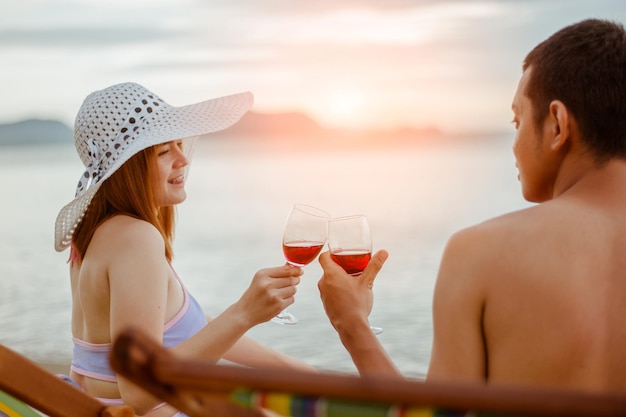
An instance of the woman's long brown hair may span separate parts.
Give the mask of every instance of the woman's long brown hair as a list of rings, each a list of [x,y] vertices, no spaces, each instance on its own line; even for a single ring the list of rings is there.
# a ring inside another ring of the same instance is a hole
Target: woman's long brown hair
[[[110,177],[104,181],[93,198],[83,218],[73,235],[71,260],[81,262],[96,230],[103,222],[117,215],[126,215],[149,222],[161,232],[165,245],[165,255],[168,261],[172,260],[173,254],[172,243],[174,235],[175,217],[175,210],[173,206],[158,207],[155,196],[154,180],[158,175],[156,164],[156,147],[150,147],[134,156],[126,162]]]

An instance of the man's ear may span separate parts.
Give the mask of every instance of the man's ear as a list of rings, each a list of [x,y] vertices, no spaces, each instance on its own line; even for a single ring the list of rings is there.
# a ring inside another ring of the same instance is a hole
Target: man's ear
[[[568,142],[570,140],[571,130],[572,115],[564,104],[564,103],[558,100],[553,100],[549,106],[549,114],[547,118],[549,125],[547,126],[549,134],[550,146],[552,150],[557,151],[563,148]]]

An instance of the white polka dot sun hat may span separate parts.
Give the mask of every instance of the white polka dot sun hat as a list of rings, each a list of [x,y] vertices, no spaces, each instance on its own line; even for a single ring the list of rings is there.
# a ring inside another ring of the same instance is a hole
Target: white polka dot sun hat
[[[103,182],[135,154],[154,145],[180,139],[192,139],[182,145],[186,155],[190,157],[193,139],[198,136],[226,129],[238,121],[253,105],[253,95],[247,92],[216,98],[194,104],[179,107],[171,106],[141,85],[134,83],[122,83],[91,93],[84,101],[75,119],[74,132],[74,141],[77,152],[85,167],[85,171],[81,177],[76,190],[75,199],[62,208],[56,219],[55,230],[55,250],[62,251],[69,246],[74,232],[84,215],[91,201]]]

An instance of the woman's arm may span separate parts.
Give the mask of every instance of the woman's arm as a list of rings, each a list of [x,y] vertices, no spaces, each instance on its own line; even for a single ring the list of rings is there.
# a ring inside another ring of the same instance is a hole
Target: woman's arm
[[[284,354],[268,347],[260,343],[249,337],[244,335],[224,354],[223,359],[246,366],[260,368],[276,367],[293,369],[303,371],[318,372],[314,367],[301,360]],[[213,319],[207,316],[207,320],[211,321]]]
[[[172,351],[183,356],[202,358],[217,361],[225,355],[251,327],[269,320],[285,308],[293,303],[296,290],[295,286],[300,282],[301,269],[286,265],[278,267],[262,269],[256,273],[249,287],[237,302],[228,307],[225,311],[213,319],[199,332],[190,339],[173,348]],[[241,354],[242,350],[238,349],[234,352]],[[250,348],[249,343],[242,346]]]

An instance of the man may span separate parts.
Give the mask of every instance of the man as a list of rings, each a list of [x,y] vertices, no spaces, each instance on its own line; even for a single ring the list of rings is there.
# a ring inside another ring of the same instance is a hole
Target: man
[[[434,340],[427,380],[480,381],[626,393],[626,32],[621,24],[600,20],[587,20],[562,29],[533,49],[525,59],[523,73],[513,100],[513,123],[517,132],[513,147],[524,199],[540,204],[459,231],[450,238],[442,257],[433,299]],[[387,258],[387,251],[376,252],[366,270],[357,278],[346,275],[326,252],[319,258],[325,273],[318,284],[326,312],[361,374],[400,374],[368,326],[367,317],[372,307],[372,283]]]

